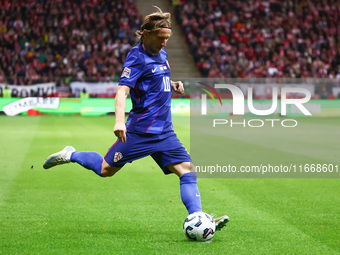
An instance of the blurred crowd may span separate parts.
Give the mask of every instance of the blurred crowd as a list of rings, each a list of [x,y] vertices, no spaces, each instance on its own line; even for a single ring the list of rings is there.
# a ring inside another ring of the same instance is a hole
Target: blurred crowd
[[[175,16],[185,36],[193,57],[203,77],[239,78],[290,77],[340,78],[340,0],[255,0],[251,1],[231,0],[226,1],[210,0],[180,0],[175,9]],[[43,82],[57,81],[58,85],[68,84],[72,80],[118,81],[124,60],[128,52],[138,41],[134,33],[141,25],[142,19],[133,0],[0,0],[0,83],[6,82],[10,84],[27,85]]]
[[[340,0],[248,0],[244,1],[238,0],[219,1],[215,0],[181,0],[175,9],[176,18],[188,43],[192,55],[203,77],[233,77],[242,78],[283,77],[302,78],[306,77],[323,78],[340,78]]]
[[[11,84],[26,85],[42,82],[54,81],[61,76],[58,83],[68,83],[72,79],[82,80],[87,79],[111,81],[118,81],[122,65],[129,50],[138,40],[134,33],[140,26],[142,20],[133,0],[25,0],[0,0],[0,83],[7,82]]]

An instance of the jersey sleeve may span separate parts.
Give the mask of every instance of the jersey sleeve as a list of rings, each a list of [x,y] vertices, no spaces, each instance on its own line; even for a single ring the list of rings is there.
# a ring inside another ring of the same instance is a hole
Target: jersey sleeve
[[[144,66],[144,63],[143,56],[139,56],[138,52],[130,52],[127,57],[123,66],[123,70],[120,78],[119,85],[125,85],[133,88],[137,82],[138,78],[142,75]]]

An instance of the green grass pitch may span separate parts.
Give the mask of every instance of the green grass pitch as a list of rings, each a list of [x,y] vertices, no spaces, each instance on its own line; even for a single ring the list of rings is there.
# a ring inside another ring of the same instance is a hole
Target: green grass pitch
[[[101,178],[75,164],[69,164],[46,170],[42,168],[45,157],[70,144],[79,150],[95,150],[104,155],[115,139],[113,132],[114,117],[43,116],[31,117],[24,116],[12,117],[0,116],[1,151],[0,156],[0,254],[258,254],[340,254],[339,196],[340,186],[340,179],[251,179],[205,178],[199,179],[199,184],[204,212],[220,215],[228,214],[231,220],[223,231],[217,232],[212,243],[198,243],[188,241],[182,231],[182,225],[187,213],[180,200],[179,181],[175,175],[165,176],[150,157],[128,164],[112,178]],[[189,118],[177,117],[174,120],[175,130],[185,146],[189,148]],[[316,119],[309,123],[320,127],[320,120]],[[339,152],[339,145],[333,148]],[[328,144],[320,144],[322,148]]]

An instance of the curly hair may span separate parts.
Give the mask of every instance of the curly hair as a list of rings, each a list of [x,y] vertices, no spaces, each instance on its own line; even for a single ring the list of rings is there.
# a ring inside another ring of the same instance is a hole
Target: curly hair
[[[171,14],[168,12],[164,12],[158,7],[156,6],[152,6],[157,9],[157,11],[146,16],[142,25],[141,26],[140,30],[137,30],[136,33],[137,37],[143,42],[143,31],[146,30],[150,32],[152,32],[160,29],[161,28],[166,28],[171,29],[172,27],[171,18]]]

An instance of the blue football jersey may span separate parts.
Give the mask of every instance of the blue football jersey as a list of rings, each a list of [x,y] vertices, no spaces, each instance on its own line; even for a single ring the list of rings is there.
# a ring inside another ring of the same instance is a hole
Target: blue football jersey
[[[125,85],[131,87],[130,94],[133,106],[126,123],[127,129],[129,132],[149,134],[159,134],[171,131],[173,130],[171,115],[171,98],[172,88],[170,80],[170,68],[167,61],[167,53],[163,48],[160,53],[155,55],[148,54],[143,48],[141,42],[138,45],[132,48],[128,54],[124,64],[122,73],[120,78],[119,85]]]

